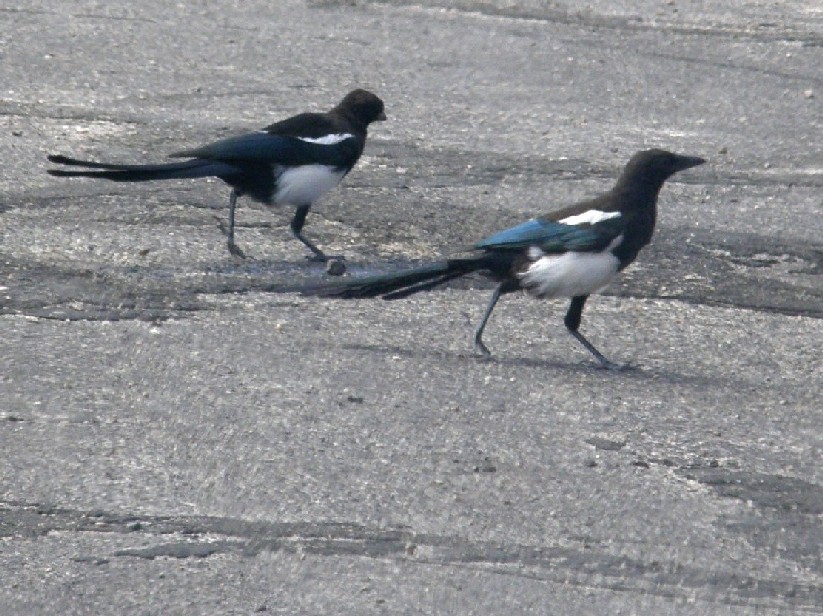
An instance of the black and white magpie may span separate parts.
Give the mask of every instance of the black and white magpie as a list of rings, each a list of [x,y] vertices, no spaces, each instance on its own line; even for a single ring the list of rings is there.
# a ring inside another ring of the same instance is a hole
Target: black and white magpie
[[[385,299],[397,299],[428,289],[473,272],[480,272],[499,281],[473,338],[476,350],[489,358],[490,353],[482,341],[483,330],[500,296],[521,289],[538,298],[572,298],[564,322],[569,331],[606,369],[620,368],[611,362],[579,332],[583,307],[589,295],[603,290],[617,274],[635,260],[640,250],[650,242],[655,224],[658,193],[666,180],[675,173],[704,163],[705,159],[654,149],[636,153],[629,161],[614,187],[603,195],[528,221],[490,236],[475,244],[467,256],[454,258],[398,272],[306,286],[300,289],[303,294],[343,298],[363,298],[381,296]]]
[[[361,88],[348,93],[337,106],[325,113],[302,113],[271,125],[260,131],[223,139],[201,147],[174,153],[169,156],[190,160],[162,164],[132,165],[101,163],[81,160],[59,155],[48,155],[48,160],[54,163],[91,169],[80,171],[49,168],[48,173],[55,176],[81,176],[127,182],[216,176],[231,186],[227,235],[230,254],[244,256],[234,239],[236,199],[244,194],[266,205],[294,205],[296,210],[290,226],[295,237],[311,250],[316,260],[327,261],[328,257],[301,233],[308,213],[313,203],[336,186],[355,164],[363,152],[369,123],[386,119],[382,99]]]

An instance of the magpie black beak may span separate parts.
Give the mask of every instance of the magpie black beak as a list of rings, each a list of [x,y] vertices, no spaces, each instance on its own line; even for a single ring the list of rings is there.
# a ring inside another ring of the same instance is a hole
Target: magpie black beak
[[[384,111],[380,111],[382,112],[377,116],[376,120],[379,121],[386,121],[387,119],[387,117]]]
[[[706,160],[700,157],[694,156],[686,156],[678,155],[676,165],[676,170],[680,171],[704,164]]]

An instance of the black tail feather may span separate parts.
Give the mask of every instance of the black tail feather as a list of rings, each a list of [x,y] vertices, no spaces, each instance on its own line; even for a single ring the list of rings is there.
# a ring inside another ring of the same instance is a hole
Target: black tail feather
[[[53,163],[71,166],[79,166],[91,170],[74,170],[52,169],[46,170],[50,175],[65,177],[88,177],[127,182],[172,179],[182,179],[214,176],[219,177],[229,177],[238,172],[237,168],[226,163],[201,159],[194,159],[186,161],[158,164],[114,164],[80,160],[60,155],[49,155],[48,160]]]
[[[468,272],[458,270],[447,273],[435,279],[420,283],[393,291],[383,295],[383,299],[389,300],[402,299],[419,292],[426,291],[437,287],[449,281],[466,275]]]
[[[433,288],[448,281],[485,268],[483,257],[476,258],[453,259],[397,272],[373,276],[369,276],[302,287],[298,289],[301,294],[305,295],[348,299],[355,298],[369,298],[381,296],[385,299],[399,299],[415,293]]]
[[[139,169],[147,165],[138,165],[132,164],[128,165],[120,164],[103,163],[91,161],[86,161],[61,155],[47,155],[48,160],[53,163],[71,166],[79,166],[89,168],[110,170],[129,171]]]

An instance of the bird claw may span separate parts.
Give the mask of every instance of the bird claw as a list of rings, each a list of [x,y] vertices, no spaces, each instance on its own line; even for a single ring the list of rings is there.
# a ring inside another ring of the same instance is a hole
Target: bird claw
[[[637,369],[637,365],[630,362],[623,364],[619,364],[606,360],[600,362],[597,367],[597,368],[614,372],[621,372],[633,370]]]
[[[232,242],[228,242],[228,249],[231,255],[243,259],[247,258],[246,257],[245,253],[235,244]]]
[[[217,219],[218,227],[223,234],[229,238],[227,243],[228,249],[231,255],[237,257],[244,259],[247,257],[242,250],[234,243],[232,235],[221,217],[215,216],[214,217],[216,221]]]
[[[492,359],[492,355],[486,346],[482,342],[478,340],[479,341],[475,341],[474,347],[474,351],[479,354],[481,359],[488,361]]]

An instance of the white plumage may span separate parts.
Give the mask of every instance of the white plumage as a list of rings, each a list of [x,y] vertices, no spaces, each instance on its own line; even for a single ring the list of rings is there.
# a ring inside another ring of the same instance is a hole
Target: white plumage
[[[348,133],[340,133],[338,134],[329,134],[318,138],[298,137],[302,141],[311,143],[315,143],[323,145],[334,145],[354,136]]]
[[[535,247],[530,247],[528,257],[534,261],[520,276],[523,285],[531,295],[541,298],[550,298],[585,296],[601,291],[610,283],[618,271],[619,259],[611,252],[624,239],[622,234],[612,241],[603,251],[594,253],[570,251],[561,255],[546,255]]]
[[[567,217],[559,221],[560,223],[569,225],[590,224],[592,225],[605,220],[618,217],[622,214],[618,211],[608,212],[592,209],[577,215]]]
[[[315,164],[295,167],[280,167],[281,171],[277,177],[277,189],[273,201],[279,204],[289,204],[299,206],[312,204],[327,192],[337,186],[345,175],[345,171],[332,166]]]

